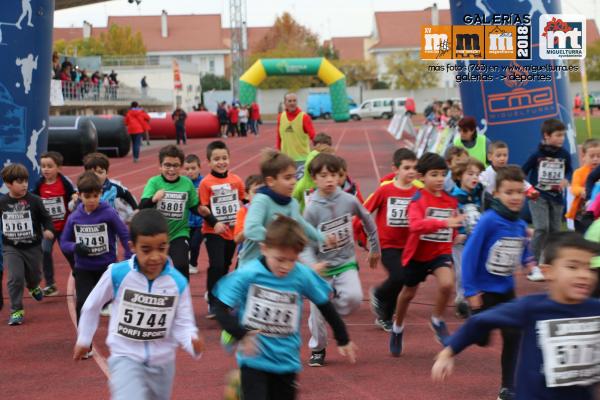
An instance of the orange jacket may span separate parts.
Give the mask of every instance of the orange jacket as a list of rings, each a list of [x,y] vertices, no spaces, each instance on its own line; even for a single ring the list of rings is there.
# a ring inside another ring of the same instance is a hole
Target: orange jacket
[[[584,191],[587,178],[591,171],[591,166],[584,165],[574,171],[570,190],[574,197],[572,204],[565,216],[568,219],[575,219],[577,212],[585,201],[585,196],[582,195]]]

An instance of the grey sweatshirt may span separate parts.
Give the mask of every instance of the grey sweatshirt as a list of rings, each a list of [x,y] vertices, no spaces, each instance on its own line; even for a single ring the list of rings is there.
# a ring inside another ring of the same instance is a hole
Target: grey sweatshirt
[[[299,259],[305,264],[310,266],[317,262],[326,262],[329,269],[334,269],[343,265],[356,261],[352,223],[352,217],[357,216],[361,219],[368,237],[371,252],[379,253],[380,249],[376,225],[368,212],[360,203],[356,197],[337,188],[331,196],[325,197],[318,190],[311,195],[311,201],[304,212],[304,219],[327,236],[332,233],[336,234],[338,242],[336,248],[328,248],[325,244],[312,242],[306,246]]]

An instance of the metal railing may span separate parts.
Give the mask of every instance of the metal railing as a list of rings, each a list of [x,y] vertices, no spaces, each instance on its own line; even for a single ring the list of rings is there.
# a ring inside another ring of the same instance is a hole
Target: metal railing
[[[118,85],[114,84],[105,85],[101,83],[66,81],[61,81],[63,99],[66,101],[95,101],[118,100],[128,100],[128,98],[124,98],[121,94]]]

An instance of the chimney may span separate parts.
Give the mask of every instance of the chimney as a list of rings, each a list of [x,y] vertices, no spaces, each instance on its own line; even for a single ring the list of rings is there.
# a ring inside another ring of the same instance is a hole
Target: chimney
[[[433,5],[431,8],[431,24],[435,26],[435,25],[439,25],[439,12],[438,8],[437,3],[433,3]]]
[[[168,31],[167,14],[166,10],[162,10],[161,19],[161,35],[163,38],[167,38],[168,36]]]
[[[84,20],[82,29],[83,31],[83,39],[88,39],[91,37],[92,29],[92,24],[89,22]]]

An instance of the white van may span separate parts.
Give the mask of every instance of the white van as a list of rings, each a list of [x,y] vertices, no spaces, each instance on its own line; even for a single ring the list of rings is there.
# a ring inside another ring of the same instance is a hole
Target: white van
[[[383,118],[390,119],[393,115],[394,111],[393,109],[394,99],[390,98],[381,98],[377,99],[372,99],[364,101],[359,107],[350,110],[350,117],[354,120],[360,120],[364,118]]]

